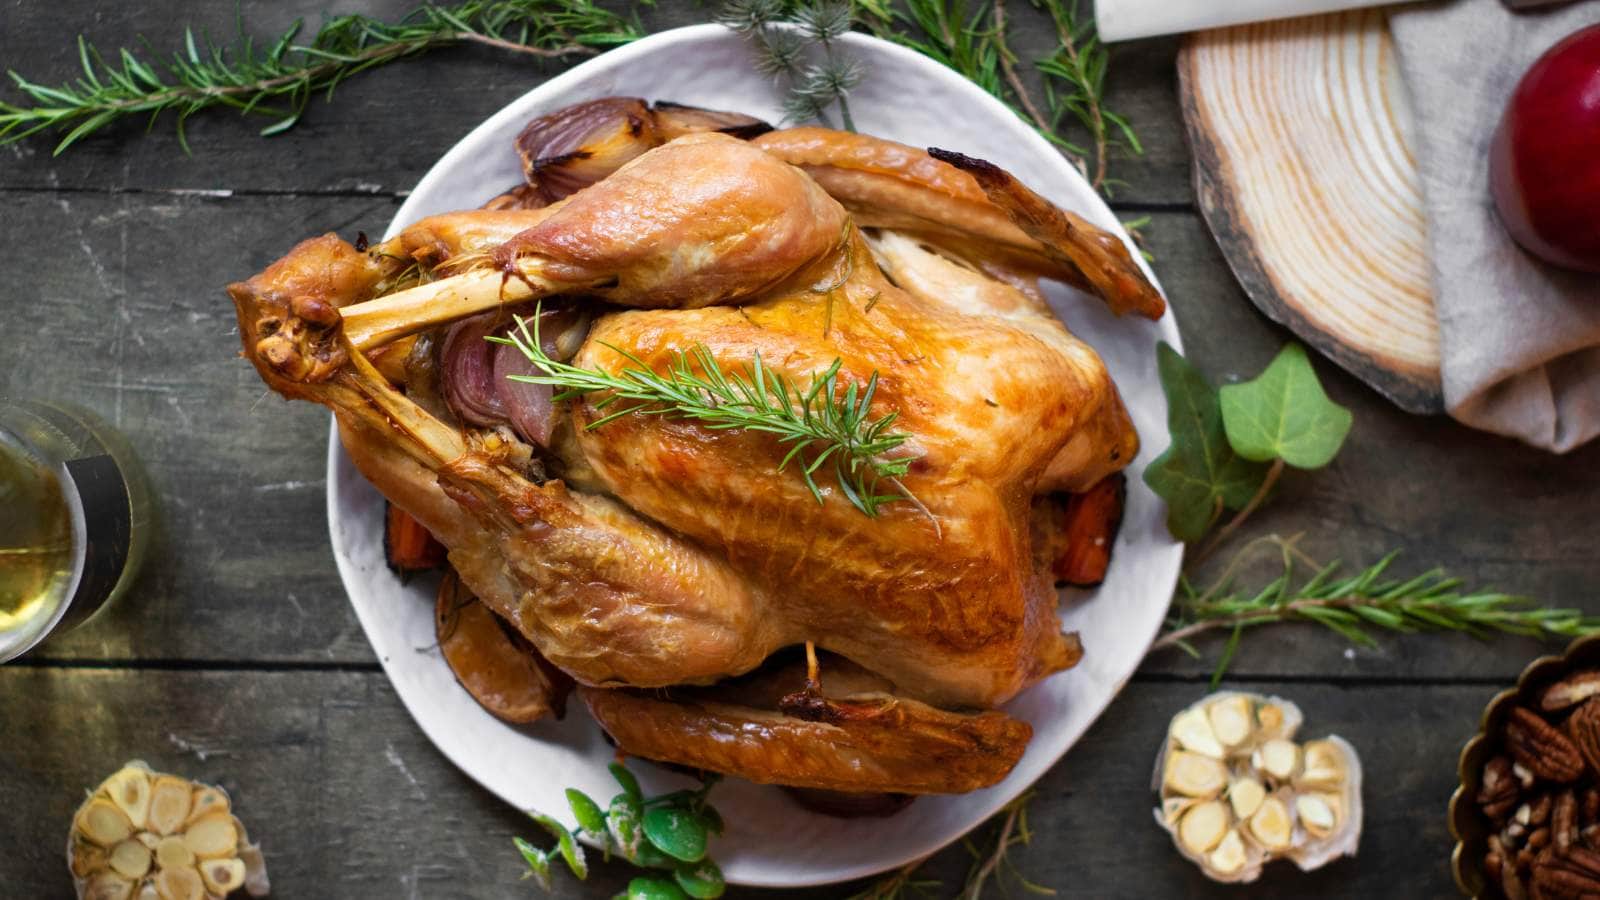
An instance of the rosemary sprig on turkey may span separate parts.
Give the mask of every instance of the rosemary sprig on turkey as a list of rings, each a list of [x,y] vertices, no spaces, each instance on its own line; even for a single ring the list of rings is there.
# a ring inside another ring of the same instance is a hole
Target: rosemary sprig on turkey
[[[554,400],[570,400],[592,393],[607,393],[593,405],[607,414],[587,425],[591,431],[632,413],[686,418],[714,430],[742,429],[775,435],[789,449],[776,468],[781,472],[795,462],[809,491],[820,505],[825,499],[814,477],[829,464],[841,494],[860,512],[874,518],[884,504],[905,500],[928,512],[901,481],[917,455],[893,455],[910,437],[891,429],[899,414],[892,410],[874,419],[869,413],[878,383],[876,369],[862,386],[853,382],[840,389],[841,358],[814,375],[804,391],[784,375],[766,366],[757,352],[747,369],[725,369],[704,344],[697,343],[689,350],[674,351],[665,372],[659,373],[631,352],[602,343],[634,364],[616,373],[579,367],[550,358],[540,346],[537,314],[531,328],[520,315],[508,337],[487,339],[516,346],[543,375],[509,376],[514,380],[550,385],[560,390]],[[887,482],[897,493],[881,493],[879,485]]]

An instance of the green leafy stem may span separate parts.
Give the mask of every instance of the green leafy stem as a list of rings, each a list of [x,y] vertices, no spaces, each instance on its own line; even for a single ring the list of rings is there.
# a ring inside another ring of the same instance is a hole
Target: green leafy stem
[[[723,896],[726,881],[719,867],[708,856],[709,839],[724,832],[723,819],[706,798],[721,776],[706,772],[699,788],[646,797],[634,775],[618,761],[608,767],[621,789],[604,809],[585,792],[568,788],[565,795],[578,828],[572,831],[552,816],[532,811],[529,816],[557,840],[556,847],[542,850],[519,836],[512,840],[529,869],[525,874],[548,892],[553,889],[552,864],[559,857],[578,880],[587,879],[588,867],[579,835],[587,835],[602,848],[607,861],[615,855],[638,867],[666,874],[650,874],[634,878],[616,900],[699,900]]]
[[[779,472],[795,462],[807,488],[820,505],[825,499],[814,476],[828,463],[841,494],[862,514],[875,518],[883,505],[905,500],[933,518],[901,480],[917,457],[899,452],[910,436],[891,430],[899,415],[893,409],[874,419],[870,412],[880,379],[875,370],[863,385],[853,381],[840,388],[842,360],[837,358],[802,390],[782,374],[766,366],[758,352],[747,369],[726,370],[703,343],[673,354],[664,372],[659,373],[635,355],[609,344],[602,344],[632,363],[616,373],[574,366],[549,357],[541,347],[536,315],[532,331],[522,317],[508,337],[488,339],[517,347],[543,375],[510,376],[514,379],[559,388],[558,402],[597,393],[603,395],[592,405],[607,414],[587,425],[592,430],[632,414],[668,416],[687,419],[713,430],[739,429],[773,435],[790,448],[777,466]],[[880,493],[880,483],[894,487],[895,493]]]
[[[272,136],[295,125],[315,93],[329,95],[349,76],[441,46],[471,42],[540,57],[587,55],[643,36],[636,26],[587,0],[468,0],[451,5],[424,4],[392,23],[361,14],[329,17],[306,43],[296,42],[304,25],[298,20],[271,43],[259,48],[243,30],[233,46],[219,46],[185,29],[183,51],[155,64],[122,47],[112,60],[79,36],[78,53],[82,74],[75,82],[52,87],[8,72],[28,104],[0,103],[0,144],[11,143],[49,129],[65,133],[53,151],[58,155],[79,140],[124,117],[147,117],[151,125],[164,111],[176,113],[179,139],[188,152],[183,125],[191,115],[207,108],[226,107],[274,118],[260,133]]]

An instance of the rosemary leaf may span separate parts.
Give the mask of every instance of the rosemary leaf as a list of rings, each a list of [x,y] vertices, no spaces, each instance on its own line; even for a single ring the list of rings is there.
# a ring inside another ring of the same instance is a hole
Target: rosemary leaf
[[[315,93],[331,96],[335,88],[351,75],[448,44],[473,43],[548,58],[589,54],[642,36],[635,25],[587,0],[470,0],[446,6],[424,4],[392,23],[361,14],[328,18],[307,43],[295,42],[304,24],[297,20],[263,52],[242,30],[231,46],[219,46],[185,29],[184,49],[158,64],[146,61],[124,47],[111,60],[79,36],[79,59],[83,74],[73,82],[54,87],[8,72],[24,100],[18,103],[0,101],[0,144],[12,143],[48,130],[62,134],[54,152],[58,155],[80,140],[123,118],[147,115],[152,122],[163,113],[174,113],[180,142],[188,152],[183,126],[191,115],[207,108],[232,107],[244,115],[263,115],[275,120],[260,132],[268,136],[283,132],[297,123]]]
[[[863,386],[851,381],[841,386],[841,358],[813,377],[804,392],[783,375],[766,366],[758,354],[744,370],[726,370],[703,343],[672,354],[665,371],[659,373],[636,356],[611,345],[603,345],[625,357],[630,364],[615,374],[599,369],[586,369],[551,359],[541,347],[536,315],[532,330],[520,316],[509,337],[488,339],[517,347],[543,375],[511,376],[515,380],[553,386],[560,401],[597,393],[606,395],[595,404],[600,409],[617,407],[586,427],[594,430],[628,415],[658,415],[690,420],[712,430],[740,429],[774,435],[781,444],[791,445],[776,470],[781,471],[794,461],[806,486],[820,505],[825,499],[813,476],[820,471],[830,472],[842,496],[862,514],[875,518],[883,505],[904,501],[926,510],[902,482],[916,456],[898,453],[910,435],[889,430],[899,416],[895,410],[873,419],[869,409],[880,379],[875,370]]]
[[[1524,598],[1493,591],[1465,591],[1462,581],[1436,568],[1402,580],[1384,575],[1398,554],[1397,550],[1350,576],[1339,577],[1340,563],[1319,564],[1298,548],[1298,539],[1266,536],[1243,546],[1214,583],[1202,591],[1185,578],[1181,580],[1164,633],[1152,644],[1152,651],[1175,646],[1193,654],[1192,638],[1209,631],[1227,629],[1232,633],[1213,676],[1218,679],[1226,672],[1244,631],[1265,624],[1300,621],[1322,625],[1357,645],[1376,646],[1371,629],[1400,633],[1427,632],[1459,632],[1482,638],[1496,632],[1547,639],[1567,639],[1600,631],[1600,617],[1588,616],[1576,609],[1541,607]],[[1268,585],[1251,596],[1233,589],[1233,579],[1240,566],[1261,552],[1275,552],[1283,569]],[[1310,569],[1309,579],[1298,573]]]

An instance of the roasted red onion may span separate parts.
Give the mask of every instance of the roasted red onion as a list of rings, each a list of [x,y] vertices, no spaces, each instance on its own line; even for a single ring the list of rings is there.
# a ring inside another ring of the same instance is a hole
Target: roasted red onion
[[[497,313],[488,313],[453,323],[447,332],[442,349],[442,371],[443,393],[448,406],[462,422],[479,426],[491,426],[507,421],[507,410],[499,392],[494,370],[495,346],[484,339],[497,328]]]
[[[509,415],[510,424],[524,438],[543,447],[548,447],[554,430],[553,389],[548,385],[510,380],[510,376],[525,376],[542,374],[516,347],[501,345],[495,348],[493,368],[494,380],[500,397]]]
[[[530,122],[517,137],[516,145],[528,183],[545,202],[553,202],[598,181],[650,149],[684,134],[716,131],[747,139],[772,129],[765,122],[748,116],[660,102],[652,109],[641,98],[607,97],[571,106]],[[503,202],[526,204],[528,199],[507,197]]]
[[[540,371],[516,347],[485,341],[488,335],[505,335],[513,325],[497,312],[453,323],[446,335],[443,350],[443,392],[452,411],[464,423],[484,427],[508,423],[523,439],[548,448],[555,427],[551,386],[511,380],[510,376],[538,375]],[[565,362],[574,356],[588,332],[589,316],[585,311],[567,305],[543,310],[538,324],[541,347],[549,357]]]

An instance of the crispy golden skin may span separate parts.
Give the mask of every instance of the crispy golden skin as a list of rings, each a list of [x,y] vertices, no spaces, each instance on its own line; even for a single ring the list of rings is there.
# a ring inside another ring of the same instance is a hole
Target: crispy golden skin
[[[246,356],[276,391],[332,407],[355,463],[382,492],[442,540],[465,585],[582,685],[589,706],[626,751],[788,784],[841,790],[958,791],[992,783],[1009,771],[1028,739],[1027,725],[986,710],[1079,658],[1076,640],[1060,633],[1054,590],[1036,562],[1029,506],[1037,493],[1086,485],[1130,460],[1138,442],[1104,365],[1030,293],[986,277],[928,249],[922,235],[862,230],[812,178],[757,147],[718,135],[691,135],[642,154],[612,175],[546,208],[457,213],[424,221],[367,254],[329,236],[305,242],[254,279],[231,286]],[[820,504],[794,472],[775,469],[786,448],[760,432],[711,430],[678,418],[633,414],[590,429],[602,414],[593,395],[567,404],[550,462],[571,480],[531,480],[508,434],[464,427],[430,414],[375,368],[344,326],[390,341],[496,306],[510,296],[594,304],[597,316],[574,364],[618,372],[633,357],[659,369],[677,352],[702,345],[728,370],[755,358],[800,386],[837,359],[842,383],[863,384],[876,372],[875,416],[894,409],[915,461],[903,483],[919,502],[890,504],[869,520],[824,477]],[[874,675],[876,687],[837,695],[855,714],[825,722],[736,696],[717,682],[749,673],[782,648],[809,642]],[[386,297],[412,261],[429,265],[440,280]],[[993,229],[1036,256],[1050,258],[1023,229],[987,218]],[[810,760],[806,748],[826,744],[835,751]],[[917,774],[933,760],[946,775]],[[636,692],[677,686],[665,697]]]

